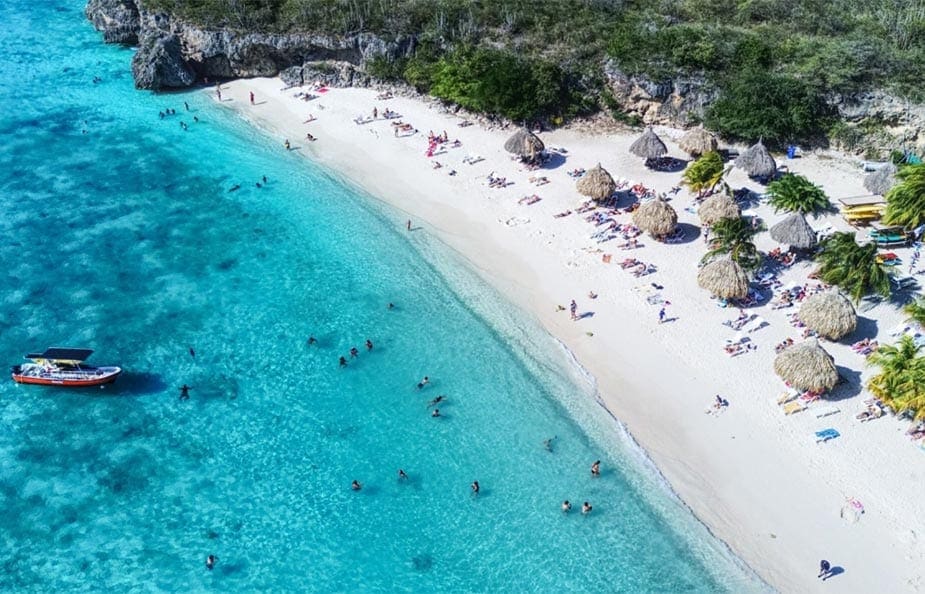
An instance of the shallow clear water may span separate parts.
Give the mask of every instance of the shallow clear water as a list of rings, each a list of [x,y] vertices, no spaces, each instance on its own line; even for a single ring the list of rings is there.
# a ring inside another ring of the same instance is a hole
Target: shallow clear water
[[[201,591],[513,591],[700,592],[753,590],[761,587],[675,499],[593,398],[593,391],[555,343],[457,264],[452,255],[422,233],[409,239],[389,210],[247,128],[200,93],[152,95],[132,89],[129,49],[103,45],[82,14],[82,0],[51,3],[16,0],[0,4],[0,86],[5,89],[0,121],[4,141],[0,151],[0,330],[0,355],[12,365],[26,352],[52,345],[95,347],[92,363],[124,365],[125,374],[106,390],[70,391],[0,383],[0,589],[6,591],[123,590]],[[362,353],[341,370],[336,360],[355,344]],[[428,400],[445,393],[439,420],[429,416]],[[591,480],[587,470],[594,459],[603,460],[603,477]],[[576,513],[583,499],[595,504],[589,518]],[[558,504],[568,497],[577,510],[565,517]],[[178,400],[179,385],[192,385],[189,401]],[[213,572],[203,566],[209,553],[220,559]],[[426,374],[432,384],[419,392],[414,384]],[[468,492],[472,479],[483,486],[478,498]],[[404,484],[395,475],[401,467],[411,476]],[[354,478],[365,484],[359,493],[349,489]],[[553,453],[541,445],[555,435]],[[168,106],[178,115],[157,117]]]

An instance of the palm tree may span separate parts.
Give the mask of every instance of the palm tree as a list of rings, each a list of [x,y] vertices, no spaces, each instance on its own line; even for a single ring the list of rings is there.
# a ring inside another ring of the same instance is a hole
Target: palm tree
[[[880,373],[870,378],[868,387],[874,395],[881,399],[895,412],[899,413],[909,410],[913,411],[916,419],[925,418],[925,357],[919,356],[920,347],[916,345],[912,337],[904,335],[896,345],[885,345],[880,347],[869,356],[868,364],[880,366]]]
[[[913,228],[925,223],[925,164],[915,164],[902,167],[896,175],[899,181],[886,195],[887,205],[883,215],[883,222],[887,224]]]
[[[904,307],[904,311],[908,316],[909,320],[917,323],[925,329],[925,298],[919,298],[917,301],[909,303]]]
[[[761,264],[761,256],[751,238],[757,233],[750,222],[741,217],[736,218],[722,219],[715,223],[711,229],[713,237],[710,243],[711,248],[703,258],[703,262],[707,262],[720,255],[727,254],[745,270],[754,270]]]
[[[767,191],[770,196],[768,202],[775,207],[776,211],[797,212],[804,214],[830,210],[832,205],[822,188],[812,183],[804,176],[789,173],[768,184]]]
[[[724,167],[723,159],[719,153],[715,151],[709,151],[700,157],[689,166],[684,172],[682,179],[683,183],[689,186],[691,190],[701,195],[705,192],[711,192],[720,182],[727,171]]]
[[[822,250],[816,257],[820,263],[819,276],[824,282],[838,286],[856,302],[872,292],[888,298],[891,291],[888,272],[884,266],[877,261],[877,244],[858,245],[855,241],[855,234],[837,232],[822,242]]]

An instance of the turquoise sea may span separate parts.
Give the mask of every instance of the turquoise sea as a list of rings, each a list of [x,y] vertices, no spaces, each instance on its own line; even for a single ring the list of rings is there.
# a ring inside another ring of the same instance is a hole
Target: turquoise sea
[[[12,366],[27,352],[53,345],[95,348],[91,362],[122,365],[126,372],[112,387],[76,391],[0,383],[0,588],[4,592],[117,591],[330,592],[338,591],[481,592],[744,592],[765,588],[674,497],[645,458],[594,399],[594,387],[559,345],[472,275],[425,230],[407,235],[399,215],[240,122],[201,92],[157,95],[133,90],[127,48],[105,45],[83,16],[83,0],[12,0],[0,4],[0,85],[4,90],[0,119],[0,231],[0,354]],[[342,370],[337,361],[354,345],[361,353]],[[443,394],[440,419],[431,417],[428,401]],[[589,466],[600,458],[603,476],[591,479]],[[177,398],[183,383],[193,386],[188,401]],[[595,507],[586,518],[577,510],[586,499]],[[559,511],[564,498],[576,506],[568,516]],[[203,564],[210,553],[219,559],[211,572]],[[426,374],[432,383],[419,391],[414,385]],[[473,479],[482,485],[478,497],[469,492]]]

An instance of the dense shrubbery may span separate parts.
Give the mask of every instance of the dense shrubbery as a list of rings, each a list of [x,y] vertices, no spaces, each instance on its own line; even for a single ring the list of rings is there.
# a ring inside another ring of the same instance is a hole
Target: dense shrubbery
[[[422,89],[436,88],[442,95],[474,108],[523,115],[532,108],[510,95],[536,88],[537,81],[550,80],[562,86],[544,87],[532,105],[533,114],[576,111],[576,93],[609,106],[587,73],[600,70],[602,59],[610,56],[622,70],[660,80],[680,74],[699,75],[718,87],[722,98],[710,113],[712,125],[725,135],[753,140],[760,136],[772,142],[802,141],[829,128],[825,100],[832,94],[881,86],[920,100],[925,94],[920,84],[925,72],[925,17],[919,3],[896,0],[638,0],[557,0],[551,3],[528,0],[189,0],[144,0],[148,9],[169,11],[201,25],[280,32],[297,30],[341,34],[371,32],[387,37],[414,34],[421,43],[419,53],[407,60],[375,60],[370,66],[376,77],[409,82]],[[495,63],[513,67],[516,74],[508,75],[471,63],[464,55],[471,47],[496,49]],[[493,101],[485,94],[490,87],[507,96]],[[553,100],[567,102],[557,110],[550,107]],[[462,75],[480,78],[462,82]]]

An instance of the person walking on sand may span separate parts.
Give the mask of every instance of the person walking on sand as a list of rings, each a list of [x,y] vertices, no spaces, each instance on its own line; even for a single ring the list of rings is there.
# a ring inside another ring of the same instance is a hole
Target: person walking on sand
[[[820,561],[820,571],[817,577],[822,579],[824,582],[827,578],[832,576],[831,564],[826,560],[824,559]]]
[[[255,96],[252,90],[249,94],[249,96],[250,104],[253,105],[255,104]]]
[[[220,84],[217,84],[216,87],[216,91],[217,99],[220,101],[222,101],[221,89]]]
[[[665,322],[666,318],[666,310],[663,306],[660,310],[658,315],[660,324]]]
[[[578,320],[577,311],[577,304],[575,300],[573,299],[570,304],[570,309],[571,319],[574,321]]]

